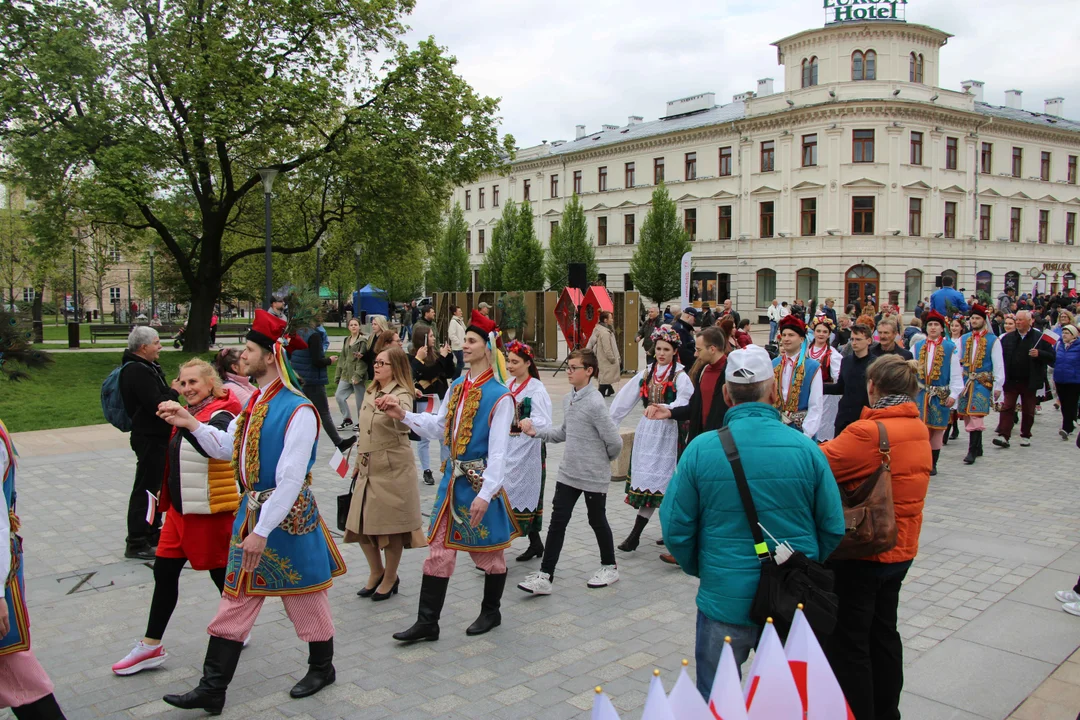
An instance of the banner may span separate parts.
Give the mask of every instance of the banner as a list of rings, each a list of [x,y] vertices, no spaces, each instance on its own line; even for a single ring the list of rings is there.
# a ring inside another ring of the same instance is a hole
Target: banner
[[[682,256],[681,263],[681,283],[680,310],[690,306],[691,259],[692,253],[688,252]]]

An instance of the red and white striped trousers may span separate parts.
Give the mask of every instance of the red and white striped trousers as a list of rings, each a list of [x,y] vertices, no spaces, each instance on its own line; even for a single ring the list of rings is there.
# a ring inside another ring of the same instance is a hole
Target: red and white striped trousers
[[[445,542],[447,531],[450,521],[449,512],[443,518],[429,544],[429,555],[423,566],[423,574],[432,576],[448,578],[452,576],[456,563],[457,550],[446,547]],[[507,572],[503,549],[495,551],[469,553],[475,564],[487,574],[503,574]]]
[[[295,629],[300,640],[307,642],[322,642],[334,638],[334,626],[327,591],[323,589],[317,592],[280,596],[287,614]],[[250,635],[266,596],[250,595],[241,590],[239,596],[235,598],[226,593],[222,595],[218,611],[208,627],[209,634],[223,639],[242,642]]]
[[[32,703],[52,693],[54,686],[44,669],[31,650],[0,655],[0,708],[9,707],[18,707]]]

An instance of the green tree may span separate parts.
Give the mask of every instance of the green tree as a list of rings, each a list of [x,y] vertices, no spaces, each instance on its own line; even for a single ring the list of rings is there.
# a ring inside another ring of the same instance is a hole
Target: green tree
[[[479,280],[482,289],[490,291],[500,291],[505,290],[505,270],[510,252],[517,239],[520,218],[516,203],[512,200],[508,200],[505,204],[500,219],[492,230],[487,249],[479,273]]]
[[[468,228],[460,204],[456,203],[447,220],[431,257],[426,283],[428,292],[455,292],[466,291],[469,286],[471,270],[468,251],[464,245]]]
[[[545,266],[548,285],[554,290],[560,292],[568,283],[568,264],[573,263],[584,263],[586,267],[586,276],[589,283],[596,281],[598,274],[598,267],[595,256],[594,242],[589,236],[583,206],[575,193],[565,206],[558,226],[553,233],[549,245]]]
[[[676,204],[670,197],[666,187],[662,184],[653,191],[650,211],[646,216],[641,229],[639,240],[630,263],[630,273],[635,288],[656,305],[680,295],[681,257],[691,250],[692,245],[688,235],[679,220]]]
[[[506,250],[506,263],[503,269],[503,289],[510,291],[532,291],[544,289],[544,250],[535,233],[534,217],[530,202],[520,204],[513,242]]]
[[[434,225],[451,187],[502,165],[513,147],[513,138],[498,139],[497,99],[479,96],[455,71],[456,61],[430,38],[410,47],[400,40],[415,0],[265,0],[249,3],[117,0],[97,5],[80,0],[12,0],[0,5],[0,97],[0,143],[32,199],[47,194],[58,167],[70,168],[85,210],[132,228],[152,230],[182,279],[190,304],[187,350],[206,350],[210,316],[229,275],[244,259],[263,254],[262,187],[257,167],[271,167],[281,174],[274,185],[274,254],[307,254],[334,225],[355,218],[360,234],[342,234],[340,243],[363,245],[366,261],[416,257],[411,244],[435,238]],[[411,246],[401,253],[402,236]]]

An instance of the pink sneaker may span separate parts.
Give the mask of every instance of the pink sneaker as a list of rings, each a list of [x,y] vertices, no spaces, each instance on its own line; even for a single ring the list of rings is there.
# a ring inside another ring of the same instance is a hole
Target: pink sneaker
[[[122,676],[132,675],[144,670],[159,667],[164,663],[168,656],[162,644],[155,646],[146,645],[141,640],[136,642],[135,647],[126,657],[112,666],[112,671],[116,674]]]

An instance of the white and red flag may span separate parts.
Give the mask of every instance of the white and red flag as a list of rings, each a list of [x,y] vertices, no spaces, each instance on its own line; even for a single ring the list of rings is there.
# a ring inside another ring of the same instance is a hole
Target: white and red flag
[[[714,720],[708,706],[697,689],[695,683],[691,681],[686,671],[688,662],[685,658],[682,662],[683,666],[674,687],[668,696],[668,703],[672,713],[677,720]]]
[[[770,618],[762,633],[745,687],[748,720],[783,720],[802,717],[803,707],[783,646]]]
[[[329,462],[329,465],[340,477],[345,478],[348,473],[349,465],[348,460],[339,449],[335,449],[334,453]]]
[[[601,686],[596,686],[594,700],[591,715],[591,720],[620,720],[617,712],[607,695],[603,693]]]
[[[653,673],[641,720],[676,720],[668,701],[667,695],[659,678],[660,671],[656,669]]]
[[[726,638],[715,675],[709,700],[709,707],[715,720],[747,720],[746,702],[743,693],[731,643],[730,638]]]
[[[420,413],[437,413],[440,406],[440,401],[438,395],[424,395],[416,399],[415,412]]]
[[[794,681],[800,696],[806,720],[855,720],[843,693],[822,649],[802,610],[798,609],[788,636],[785,651]]]

